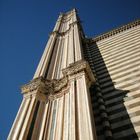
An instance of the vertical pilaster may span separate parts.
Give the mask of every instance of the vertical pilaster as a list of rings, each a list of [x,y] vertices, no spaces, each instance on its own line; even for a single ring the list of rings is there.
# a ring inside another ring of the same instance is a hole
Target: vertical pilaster
[[[51,34],[48,42],[44,52],[42,56],[36,71],[34,77],[32,78],[36,78],[41,76],[45,76],[46,72],[49,62],[50,60],[51,62],[50,58],[54,45],[54,44],[56,40],[57,33],[52,33],[54,34]]]
[[[63,117],[64,103],[64,97],[61,97],[58,102],[59,106],[58,105],[57,119],[55,135],[55,140],[62,140],[63,125]]]
[[[75,90],[75,86],[74,82],[76,81],[72,80],[71,79],[70,86],[70,92],[69,97],[70,95],[69,99],[70,97],[69,102],[70,109],[69,112],[70,112],[69,117],[70,118],[69,123],[69,140],[76,140],[76,134],[77,136],[76,132],[77,126],[76,127],[76,122],[75,118],[77,114],[76,111],[75,97],[76,95],[74,94],[76,94]]]
[[[85,140],[83,139],[91,140],[95,140],[96,138],[96,136],[94,136],[95,132],[93,134],[93,126],[91,118],[92,116],[90,108],[91,108],[89,99],[88,94],[89,94],[87,90],[87,84],[85,80],[86,79],[85,74],[86,73],[81,73],[78,77],[76,81],[77,85],[77,94],[76,92],[77,98],[77,107],[78,111],[77,115],[78,117],[78,128],[79,140]]]
[[[24,97],[21,104],[21,105],[18,112],[15,120],[12,127],[8,137],[8,140],[16,139],[20,130],[20,129],[22,125],[23,119],[22,119],[24,116],[28,106],[29,102],[29,100],[26,100]]]
[[[32,124],[30,124],[32,120],[34,109],[35,109],[36,101],[35,97],[33,97],[30,99],[31,101],[29,105],[28,111],[26,112],[26,116],[24,120],[23,127],[22,125],[21,131],[19,135],[19,140],[27,139],[27,134],[28,136],[30,125]]]
[[[65,97],[65,101],[64,114],[64,119],[63,122],[64,120],[63,127],[63,140],[67,140],[69,136],[69,94],[66,94]]]
[[[42,120],[42,125],[41,123],[40,131],[39,140],[43,140],[43,136],[45,131],[45,125],[47,121],[47,119],[48,113],[47,115],[48,111],[48,104],[50,103],[46,103],[44,107],[43,115]]]
[[[34,140],[38,140],[39,138],[40,133],[42,125],[43,113],[44,113],[43,110],[44,112],[45,102],[41,101],[40,102],[40,103],[37,116],[35,122],[33,130],[32,139]]]

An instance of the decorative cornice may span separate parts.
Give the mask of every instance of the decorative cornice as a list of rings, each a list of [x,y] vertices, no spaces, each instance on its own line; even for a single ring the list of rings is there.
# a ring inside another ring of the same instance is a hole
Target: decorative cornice
[[[98,36],[94,38],[89,39],[91,40],[91,43],[97,42],[104,39],[117,34],[124,31],[134,27],[140,25],[140,19],[137,20],[127,24],[115,29],[103,34]]]
[[[24,85],[21,87],[21,91],[22,93],[26,93],[31,92],[37,90],[44,92],[51,92],[51,81],[50,80],[46,80],[42,77],[41,77],[34,79],[28,83]]]
[[[22,93],[24,94],[29,93],[35,91],[36,91],[35,93],[41,92],[42,93],[48,96],[48,98],[52,99],[57,97],[61,97],[64,93],[63,91],[66,91],[66,89],[69,89],[69,82],[71,77],[75,75],[75,76],[81,72],[85,72],[86,76],[87,77],[89,82],[92,83],[95,81],[92,72],[88,63],[84,60],[80,60],[72,64],[68,67],[62,70],[64,77],[60,79],[55,79],[49,80],[45,79],[42,77],[37,78],[32,80],[32,81],[27,84],[23,85],[21,88]]]
[[[30,82],[29,83],[22,86],[21,89],[22,93],[26,93],[31,92],[35,90],[40,91],[38,92],[42,92],[46,94],[51,94],[49,93],[54,94],[56,92],[60,91],[62,88],[66,86],[68,81],[66,77],[63,78],[58,80],[52,79],[54,80],[49,80],[42,78],[44,77],[41,77],[34,79]]]
[[[88,79],[92,82],[96,81],[95,80],[93,74],[89,65],[87,61],[83,60],[79,60],[79,61],[73,63],[69,65],[70,66],[62,70],[63,75],[66,76],[70,76],[78,73],[82,71],[86,71],[85,72],[87,75]]]
[[[68,82],[68,78],[66,77],[61,78],[63,79],[57,80],[52,84],[54,84],[53,88],[54,86],[54,93],[58,92],[62,89],[67,86]]]
[[[37,89],[41,82],[41,77],[39,78],[37,78],[26,84],[22,86],[21,87],[21,92],[24,93],[30,92]]]
[[[87,68],[88,64],[87,62],[83,60],[80,60],[76,62],[70,64],[69,67],[66,68],[62,70],[62,72],[64,76],[68,75],[72,75],[81,71]]]

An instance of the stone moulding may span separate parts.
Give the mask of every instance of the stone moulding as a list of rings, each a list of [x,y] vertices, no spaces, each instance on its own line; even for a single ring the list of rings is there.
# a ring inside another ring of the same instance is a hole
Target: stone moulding
[[[59,91],[60,90],[67,85],[68,81],[67,83],[67,78],[64,77],[64,78],[57,80],[53,79],[55,80],[49,80],[42,78],[44,77],[40,77],[35,79],[34,79],[30,82],[29,83],[22,86],[21,89],[21,90],[23,94],[34,91],[35,90],[39,91],[46,94],[52,94]]]
[[[63,75],[66,76],[68,75],[69,76],[76,74],[82,71],[85,71],[87,78],[88,76],[89,81],[91,81],[91,83],[95,81],[95,79],[92,72],[90,67],[87,61],[83,60],[80,60],[76,62],[69,65],[70,66],[62,70]]]
[[[43,87],[44,86],[44,82],[45,80],[41,77],[34,79],[28,83],[22,86],[21,88],[21,92],[24,93],[31,92],[38,89],[39,87]]]
[[[85,72],[87,79],[88,77],[88,82],[92,83],[96,81],[95,80],[89,65],[85,60],[81,60],[74,63],[73,63],[68,67],[62,70],[63,76],[61,79],[55,79],[49,80],[42,77],[36,78],[21,87],[21,92],[24,94],[31,92],[36,90],[38,93],[38,91],[49,96],[50,96],[51,99],[55,97],[52,96],[60,97],[62,96],[62,93],[62,92],[67,91],[69,86],[69,82],[72,76],[77,77],[74,75],[76,75],[82,72]],[[61,95],[59,95],[60,93]]]
[[[65,36],[68,32],[69,34],[69,32],[73,26],[77,24],[78,22],[79,24],[79,21],[75,21],[75,22],[69,24],[69,28],[64,32],[54,31],[50,33],[50,36],[56,34],[60,36]]]

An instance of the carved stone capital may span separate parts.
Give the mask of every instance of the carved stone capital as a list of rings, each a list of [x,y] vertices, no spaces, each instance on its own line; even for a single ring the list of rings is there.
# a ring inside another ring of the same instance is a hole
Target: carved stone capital
[[[79,78],[84,74],[88,82],[87,83],[88,85],[94,82],[95,80],[89,65],[85,60],[81,60],[72,64],[68,67],[62,70],[64,76],[60,79],[55,79],[49,80],[42,77],[41,77],[34,79],[28,83],[22,86],[21,89],[21,90],[25,97],[26,96],[34,96],[32,95],[42,96],[40,95],[44,96],[44,95],[50,99],[50,100],[61,97],[62,96],[66,93],[68,92],[69,88],[69,84],[72,78],[73,79]]]
[[[54,83],[54,93],[59,91],[63,88],[67,86],[68,82],[68,78],[66,77],[63,78],[59,80],[56,80]]]
[[[21,92],[24,93],[30,92],[38,89],[38,88],[41,84],[41,78],[37,78],[35,79],[30,82],[26,84],[21,87]]]
[[[40,92],[46,94],[46,95],[51,94],[53,95],[54,93],[58,92],[63,88],[66,86],[67,86],[68,80],[68,78],[67,77],[63,77],[62,79],[57,80],[53,79],[53,80],[44,79],[43,77],[39,77],[39,78],[34,79],[30,82],[26,84],[21,87],[21,91],[23,94],[35,91],[36,89],[36,92]]]
[[[85,71],[86,76],[91,83],[95,81],[95,79],[92,72],[90,67],[87,61],[83,60],[80,60],[74,63],[70,64],[70,66],[62,70],[62,72],[64,76],[64,77],[69,76],[75,75],[83,71],[84,73]]]

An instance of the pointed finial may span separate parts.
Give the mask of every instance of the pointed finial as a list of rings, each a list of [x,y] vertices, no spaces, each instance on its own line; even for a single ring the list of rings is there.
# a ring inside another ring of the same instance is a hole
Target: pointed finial
[[[77,12],[77,9],[75,8],[72,9],[74,10],[72,11]]]
[[[61,19],[62,18],[64,14],[61,12],[60,11],[59,18],[57,19]]]
[[[73,8],[72,11],[73,12],[77,13],[77,9],[75,8]]]

